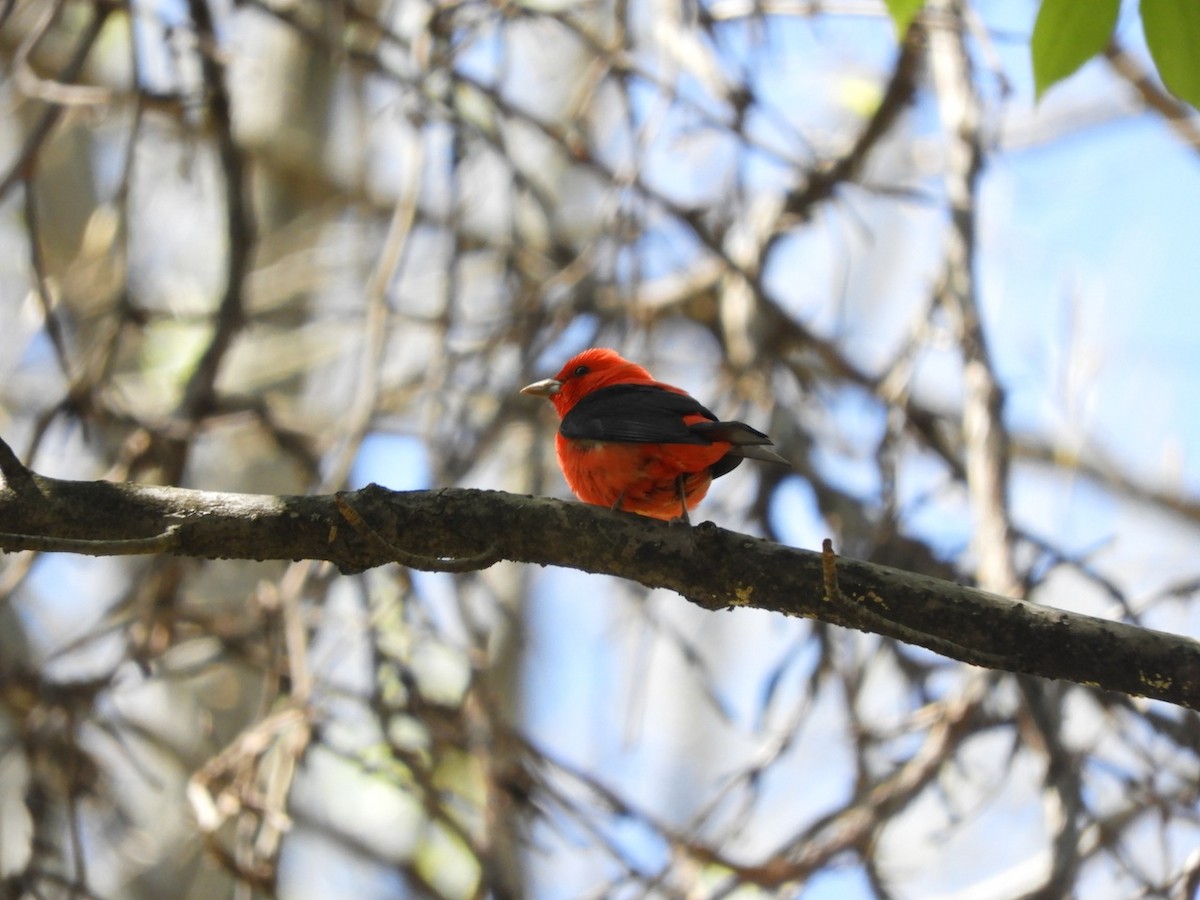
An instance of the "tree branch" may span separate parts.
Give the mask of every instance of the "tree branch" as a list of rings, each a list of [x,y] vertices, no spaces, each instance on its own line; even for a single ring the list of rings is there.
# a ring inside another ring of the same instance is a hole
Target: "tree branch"
[[[934,578],[829,555],[797,549],[704,524],[690,529],[584,504],[469,489],[395,492],[373,485],[352,493],[315,496],[278,496],[220,493],[135,484],[57,480],[29,473],[34,490],[0,489],[0,550],[32,549],[103,555],[136,547],[202,559],[326,559],[348,574],[396,561],[430,570],[485,568],[497,559],[565,567],[626,578],[647,586],[669,588],[706,609],[753,607],[883,634],[968,662],[1002,670],[1059,679],[1200,709],[1200,642],[1189,638],[1004,598]],[[836,594],[830,597],[830,564],[836,568]]]

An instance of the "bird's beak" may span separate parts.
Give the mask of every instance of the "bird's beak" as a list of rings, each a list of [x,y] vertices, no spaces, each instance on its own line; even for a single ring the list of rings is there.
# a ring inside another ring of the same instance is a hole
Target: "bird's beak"
[[[521,389],[519,393],[540,397],[549,398],[557,394],[562,387],[562,382],[552,378],[548,378],[528,385]]]

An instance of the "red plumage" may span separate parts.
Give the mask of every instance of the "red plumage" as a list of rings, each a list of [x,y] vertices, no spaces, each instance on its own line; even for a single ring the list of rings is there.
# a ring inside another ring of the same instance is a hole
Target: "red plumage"
[[[647,370],[609,349],[592,348],[572,357],[555,377],[523,387],[522,393],[550,398],[562,423],[556,436],[557,458],[570,489],[583,501],[665,520],[680,518],[687,522],[687,511],[695,507],[706,494],[713,479],[734,469],[744,457],[788,464],[770,448],[770,439],[742,422],[723,422],[681,389],[654,380]]]

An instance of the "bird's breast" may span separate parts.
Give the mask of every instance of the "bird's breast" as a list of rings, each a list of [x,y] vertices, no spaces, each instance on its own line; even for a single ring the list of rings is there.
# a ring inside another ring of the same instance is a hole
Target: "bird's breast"
[[[559,434],[556,441],[558,459],[565,478],[573,493],[583,501],[611,507],[621,500],[622,508],[667,518],[679,515],[679,476],[685,476],[685,493],[690,508],[704,496],[711,479],[710,467],[725,454],[729,446],[613,442],[566,438]]]

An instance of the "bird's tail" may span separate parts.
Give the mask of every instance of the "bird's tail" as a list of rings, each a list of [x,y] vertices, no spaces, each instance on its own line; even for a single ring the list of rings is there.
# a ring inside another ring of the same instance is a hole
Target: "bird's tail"
[[[790,461],[768,446],[743,444],[734,446],[729,453],[746,458],[783,465],[791,466]]]
[[[773,444],[767,435],[742,422],[703,422],[690,425],[689,430],[713,442],[724,442],[732,445],[728,455],[791,466],[789,461],[771,448]]]

